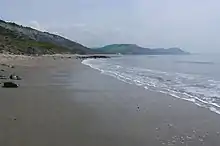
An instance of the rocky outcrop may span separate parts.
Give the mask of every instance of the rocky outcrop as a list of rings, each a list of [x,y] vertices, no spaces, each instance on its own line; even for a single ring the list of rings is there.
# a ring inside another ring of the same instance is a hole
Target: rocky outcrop
[[[96,55],[92,55],[90,56],[78,56],[75,58],[80,59],[95,59],[106,58],[110,58],[110,56]]]

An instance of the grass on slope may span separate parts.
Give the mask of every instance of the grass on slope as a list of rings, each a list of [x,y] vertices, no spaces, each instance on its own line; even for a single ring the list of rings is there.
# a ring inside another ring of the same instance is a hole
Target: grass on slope
[[[4,50],[12,53],[19,54],[46,54],[61,53],[65,53],[70,52],[69,49],[55,45],[51,43],[43,42],[39,42],[31,39],[20,33],[11,31],[0,26],[0,41],[1,47],[0,45],[0,50]]]

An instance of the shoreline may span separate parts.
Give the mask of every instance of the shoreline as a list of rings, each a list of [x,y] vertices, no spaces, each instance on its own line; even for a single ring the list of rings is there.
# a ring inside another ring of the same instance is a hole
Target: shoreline
[[[0,130],[0,145],[46,146],[51,145],[57,146],[64,145],[75,145],[84,146],[88,145],[95,146],[104,146],[120,145],[124,146],[145,145],[153,145],[157,146],[168,145],[183,146],[181,145],[195,146],[206,145],[219,146],[220,129],[219,125],[220,117],[204,108],[200,108],[191,103],[162,94],[149,91],[142,88],[119,81],[112,77],[101,74],[99,71],[82,64],[80,60],[65,58],[42,57],[33,59],[14,62],[15,68],[6,68],[20,75],[23,79],[19,81],[20,87],[16,89],[6,89],[0,88],[1,97],[0,100]]]
[[[141,86],[139,87],[144,88],[149,91],[160,93],[165,95],[172,96],[174,98],[180,99],[194,104],[196,106],[204,108],[210,111],[215,113],[216,114],[220,115],[220,110],[219,105],[214,103],[209,105],[207,101],[204,101],[195,96],[191,96],[189,95],[187,96],[178,92],[174,93],[166,91],[165,91],[158,89],[152,89],[151,86],[145,85],[141,83],[138,83],[134,82],[134,78],[133,80],[132,78],[127,80],[126,77],[124,78],[118,75],[112,74],[105,71],[105,69],[103,69],[95,65],[98,65],[97,62],[93,64],[94,63],[90,63],[90,61],[94,62],[91,60],[83,60],[83,64],[92,68],[93,69],[98,70],[101,74],[105,74],[105,75],[114,77],[115,78],[120,81],[137,86]],[[98,63],[100,63],[99,61]]]

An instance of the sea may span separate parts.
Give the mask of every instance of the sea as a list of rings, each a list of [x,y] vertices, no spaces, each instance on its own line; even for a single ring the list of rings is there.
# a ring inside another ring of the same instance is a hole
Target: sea
[[[193,103],[198,106],[206,108],[211,111],[216,113],[220,115],[220,60],[219,55],[215,54],[210,55],[206,54],[195,54],[193,55],[166,55],[162,56],[136,55],[129,55],[117,57],[113,57],[109,59],[91,59],[83,60],[83,64],[87,65],[94,69],[99,70],[103,74],[111,76],[121,81],[141,87],[155,92],[159,92],[163,94],[167,94],[179,99],[186,100]]]

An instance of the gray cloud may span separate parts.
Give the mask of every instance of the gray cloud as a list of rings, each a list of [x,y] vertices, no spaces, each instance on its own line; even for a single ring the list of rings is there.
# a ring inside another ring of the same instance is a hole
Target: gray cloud
[[[96,0],[92,1],[80,0],[67,0],[57,1],[49,0],[45,1],[41,0],[36,1],[32,0],[22,0],[14,2],[16,4],[11,6],[12,0],[2,0],[0,7],[0,11],[3,19],[17,21],[41,30],[51,31],[69,38],[88,46],[101,46],[113,43],[135,43],[147,47],[179,47],[192,52],[220,52],[220,28],[220,2],[217,0],[166,0],[111,0]]]

